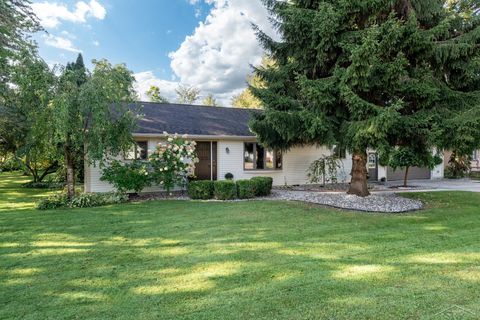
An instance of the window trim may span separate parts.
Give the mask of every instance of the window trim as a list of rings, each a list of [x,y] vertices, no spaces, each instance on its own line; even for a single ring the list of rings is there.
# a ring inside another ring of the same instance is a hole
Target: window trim
[[[282,171],[283,169],[283,155],[280,151],[280,156],[282,165],[280,169],[277,166],[277,156],[276,158],[277,150],[275,149],[271,150],[264,147],[264,159],[263,164],[264,168],[262,169],[258,169],[256,168],[257,164],[257,145],[259,145],[259,143],[254,141],[244,141],[243,144],[243,152],[242,156],[243,160],[243,170],[247,172],[256,172],[254,171],[264,172],[271,171],[269,172],[276,171]],[[253,164],[254,168],[248,170],[245,166],[246,162],[245,161],[246,143],[252,143],[253,145]],[[270,150],[273,154],[273,168],[266,168],[266,152]]]
[[[148,140],[136,140],[135,142],[134,140],[133,151],[134,157],[132,158],[128,158],[126,153],[123,157],[125,161],[141,160],[147,160],[149,155],[148,144]],[[139,156],[138,143],[145,143],[146,145],[145,154],[145,158],[141,158],[143,157]]]

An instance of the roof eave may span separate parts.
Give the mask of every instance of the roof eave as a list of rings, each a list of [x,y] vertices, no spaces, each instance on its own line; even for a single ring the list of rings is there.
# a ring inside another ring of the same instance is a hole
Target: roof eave
[[[202,135],[186,134],[187,138],[187,139],[196,140],[237,140],[241,141],[248,140],[256,140],[256,137],[253,135],[249,136],[229,135]],[[167,137],[168,136],[162,133],[161,134],[149,133],[133,133],[133,137],[136,138],[158,138],[162,139]],[[183,134],[179,134],[177,135],[183,136]]]

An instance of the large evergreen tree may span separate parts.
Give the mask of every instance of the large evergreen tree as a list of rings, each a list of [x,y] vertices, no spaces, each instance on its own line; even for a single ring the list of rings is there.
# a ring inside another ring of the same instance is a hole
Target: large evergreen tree
[[[477,1],[459,0],[301,0],[284,1],[264,0],[282,40],[277,42],[258,29],[258,37],[267,52],[276,63],[272,66],[256,69],[256,73],[265,83],[265,87],[249,89],[262,101],[265,112],[257,115],[250,125],[263,144],[269,147],[284,149],[303,144],[339,145],[347,147],[353,153],[352,178],[349,193],[364,196],[368,195],[367,183],[366,152],[369,148],[377,150],[381,157],[387,158],[397,148],[414,146],[422,153],[449,146],[453,140],[460,148],[471,149],[477,142],[462,137],[465,133],[478,137],[480,100],[479,91],[480,69],[479,56],[480,32]]]

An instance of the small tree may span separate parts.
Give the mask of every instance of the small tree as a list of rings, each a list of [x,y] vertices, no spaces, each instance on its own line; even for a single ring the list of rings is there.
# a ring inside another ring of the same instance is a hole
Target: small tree
[[[177,94],[178,98],[178,102],[182,104],[192,104],[199,99],[199,96],[200,90],[194,87],[185,86],[183,85],[179,85],[179,87],[175,90]]]
[[[128,108],[128,104],[135,99],[136,95],[133,87],[134,79],[132,73],[123,65],[111,65],[107,60],[93,61],[94,69],[91,75],[87,74],[82,61],[77,60],[74,67],[70,65],[64,70],[61,76],[55,97],[52,104],[54,117],[52,123],[56,142],[62,147],[67,176],[67,187],[68,197],[72,198],[75,193],[75,163],[77,158],[87,158],[88,162],[93,163],[97,161],[103,162],[109,156],[114,156],[129,149],[133,141],[131,133],[135,126],[137,116],[135,110]]]
[[[166,98],[162,96],[160,92],[160,88],[156,86],[150,86],[149,90],[146,93],[146,94],[152,102],[165,103],[169,103],[169,102]]]
[[[314,161],[310,166],[307,175],[310,183],[317,183],[321,182],[323,187],[328,182],[335,183],[339,180],[337,178],[338,170],[342,168],[341,161],[337,157],[333,156],[324,156]]]
[[[212,94],[208,94],[202,102],[202,105],[209,106],[215,106],[217,107],[222,106],[217,101]]]
[[[388,165],[394,169],[401,168],[405,169],[403,184],[404,187],[407,187],[407,185],[409,170],[412,167],[429,167],[427,168],[432,169],[443,161],[438,155],[433,156],[431,152],[423,152],[410,147],[399,147],[391,153],[389,158]]]
[[[166,141],[158,145],[156,150],[149,158],[151,169],[152,182],[160,186],[169,192],[176,186],[180,186],[185,187],[189,175],[193,175],[195,164],[199,160],[196,158],[195,147],[196,143],[193,141],[189,141],[186,136],[170,135],[165,132]]]

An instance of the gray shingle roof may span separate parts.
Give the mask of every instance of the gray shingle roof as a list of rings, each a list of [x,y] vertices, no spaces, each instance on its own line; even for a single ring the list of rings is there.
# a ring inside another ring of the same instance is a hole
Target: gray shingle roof
[[[173,133],[195,135],[212,135],[235,136],[255,136],[249,129],[248,122],[254,110],[235,108],[177,104],[154,103],[148,102],[138,102],[141,107],[141,113],[145,116],[139,122],[135,133],[140,134],[161,134],[165,131],[169,133]]]

